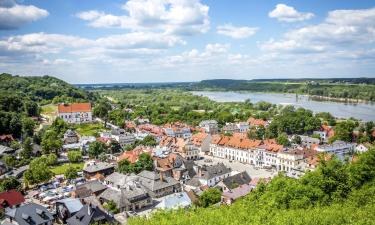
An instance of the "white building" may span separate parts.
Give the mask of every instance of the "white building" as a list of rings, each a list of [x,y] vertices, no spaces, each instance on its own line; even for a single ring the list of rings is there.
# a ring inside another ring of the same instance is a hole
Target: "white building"
[[[321,145],[316,147],[315,150],[319,152],[330,153],[340,155],[351,153],[355,150],[356,144],[342,141],[335,141],[335,142],[331,144]]]
[[[73,103],[71,104],[59,104],[58,107],[58,116],[68,123],[78,124],[83,123],[88,123],[92,122],[92,112],[91,103]]]
[[[282,150],[284,146],[276,144],[274,140],[267,140],[263,141],[259,140],[251,140],[243,136],[237,135],[231,137],[225,136],[220,136],[216,135],[218,136],[213,137],[210,146],[210,154],[215,157],[227,159],[243,163],[250,164],[260,167],[276,167],[278,163],[277,159],[277,155],[278,151]]]
[[[204,129],[206,133],[213,134],[217,133],[218,131],[218,122],[215,120],[205,120],[200,122],[199,127],[203,128]]]
[[[356,146],[355,151],[358,153],[362,153],[366,152],[370,149],[372,145],[369,143],[361,143],[363,144],[358,144],[360,145]]]
[[[125,131],[124,129],[115,129],[111,131],[111,137],[117,141],[121,146],[122,147],[133,144],[136,140],[136,138],[134,134],[126,132]]]

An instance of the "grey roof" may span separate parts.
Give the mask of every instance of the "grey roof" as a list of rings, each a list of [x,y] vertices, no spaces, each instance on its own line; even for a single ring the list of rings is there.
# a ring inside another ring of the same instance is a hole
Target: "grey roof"
[[[74,213],[79,211],[83,206],[83,205],[79,199],[75,198],[67,198],[65,199],[64,199],[56,201],[56,203],[60,203],[64,204],[70,213]]]
[[[129,186],[126,188],[117,189],[113,188],[109,188],[106,190],[101,194],[100,194],[99,198],[104,199],[109,201],[110,200],[114,201],[118,207],[122,208],[131,203],[141,200],[149,198],[149,196],[147,192],[140,184],[136,183],[133,184],[135,185]]]
[[[231,189],[235,187],[240,186],[244,184],[249,184],[251,180],[251,179],[247,172],[245,171],[242,172],[237,174],[223,179],[223,183],[229,188]]]
[[[76,137],[77,135],[77,133],[73,130],[69,129],[64,133],[64,137]]]
[[[166,196],[156,207],[156,208],[165,209],[172,209],[189,207],[192,203],[191,199],[189,197],[186,192],[180,192],[182,193],[177,193],[170,195]]]
[[[98,162],[83,169],[83,171],[90,173],[93,173],[97,172],[111,168],[114,168],[114,165],[104,162]]]
[[[1,145],[0,146],[0,155],[5,154],[11,153],[11,152],[15,151],[15,150],[7,146]]]
[[[202,169],[202,178],[206,179],[208,180],[218,176],[220,176],[231,172],[231,169],[227,167],[222,163],[220,163],[210,166],[204,166],[200,169]]]
[[[14,170],[13,171],[12,176],[17,177],[15,178],[20,178],[25,171],[29,169],[29,165],[25,165],[25,166],[20,167]]]
[[[87,188],[89,190],[90,190],[95,193],[96,192],[101,191],[106,189],[107,187],[97,180],[91,180],[93,181],[89,181],[83,184],[77,186],[76,189]]]
[[[149,190],[153,191],[172,186],[179,184],[179,182],[174,179],[173,178],[164,176],[162,181],[160,178],[160,176],[158,173],[149,171],[143,171],[139,174],[138,173],[140,185],[141,184]]]
[[[195,187],[200,187],[202,185],[200,181],[199,182],[199,178],[195,177],[193,177],[193,178],[187,181],[186,184],[187,185]]]
[[[112,224],[114,220],[113,217],[108,214],[100,209],[99,207],[91,205],[84,205],[77,213],[66,221],[68,225],[86,225],[93,224],[96,222],[103,221],[103,220]]]
[[[115,186],[123,187],[127,186],[128,183],[132,183],[133,181],[138,180],[139,177],[133,174],[129,175],[122,174],[117,172],[114,172],[105,178],[105,181],[111,183]]]
[[[24,225],[35,224],[35,225],[44,224],[53,220],[54,219],[52,214],[44,207],[40,205],[34,203],[30,203],[21,206],[15,209],[14,212],[6,213],[6,215],[12,218],[20,225]]]

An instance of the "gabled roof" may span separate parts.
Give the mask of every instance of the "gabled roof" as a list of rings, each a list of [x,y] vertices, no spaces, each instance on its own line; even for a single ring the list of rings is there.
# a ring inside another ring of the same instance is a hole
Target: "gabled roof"
[[[0,195],[0,200],[2,204],[1,203],[0,208],[3,208],[3,206],[10,206],[10,207],[21,204],[22,203],[25,201],[24,196],[19,192],[15,190],[8,190],[10,191],[1,192]]]
[[[46,224],[50,222],[54,219],[52,214],[44,207],[40,205],[33,203],[28,203],[30,204],[26,204],[14,209],[12,209],[6,212],[6,215],[12,218],[20,225],[28,225],[32,224],[37,225]]]
[[[76,187],[76,191],[77,191],[81,189],[85,188],[90,191],[94,193],[97,192],[101,191],[106,189],[107,187],[97,180],[91,180],[93,181],[89,181]]]
[[[64,204],[70,213],[74,213],[79,211],[83,206],[80,200],[76,198],[65,198],[67,199],[62,199],[55,202],[58,203]]]
[[[74,103],[70,104],[59,104],[58,107],[58,113],[65,113],[82,112],[91,112],[91,103]]]
[[[250,183],[251,179],[247,172],[245,171],[240,173],[239,173],[235,175],[228,177],[223,180],[223,183],[230,189],[232,189],[239,186],[246,184],[246,185]]]
[[[99,207],[91,205],[84,205],[77,213],[66,221],[68,225],[86,225],[93,224],[96,222],[102,221],[103,220],[110,223],[113,223],[114,219],[114,218],[105,212],[100,209]]]
[[[114,168],[114,165],[104,162],[95,162],[95,164],[90,165],[83,169],[84,172],[93,173],[102,171],[107,169]]]

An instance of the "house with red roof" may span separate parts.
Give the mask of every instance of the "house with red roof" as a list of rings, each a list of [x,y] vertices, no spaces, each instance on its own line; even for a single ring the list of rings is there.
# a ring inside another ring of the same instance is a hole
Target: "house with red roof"
[[[8,207],[13,208],[20,206],[25,200],[24,196],[19,192],[15,190],[8,190],[10,191],[1,192],[0,195],[0,208],[4,209]]]
[[[58,107],[58,116],[68,123],[77,124],[84,123],[88,123],[92,122],[92,110],[91,103],[73,103],[71,104],[59,104]]]

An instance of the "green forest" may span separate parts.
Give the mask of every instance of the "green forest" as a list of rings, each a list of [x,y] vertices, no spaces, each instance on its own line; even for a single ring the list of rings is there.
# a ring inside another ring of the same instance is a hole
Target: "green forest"
[[[160,225],[165,224],[188,225],[192,224],[196,225],[227,224],[233,225],[252,224],[354,224],[374,224],[375,218],[375,149],[372,149],[361,155],[353,163],[343,162],[335,158],[325,162],[322,157],[319,167],[315,171],[309,172],[299,179],[289,178],[281,174],[266,184],[262,183],[248,195],[229,206],[211,206],[207,208],[193,207],[189,209],[182,209],[170,211],[160,211],[155,213],[149,218],[138,217],[130,219],[129,224],[134,225]]]

